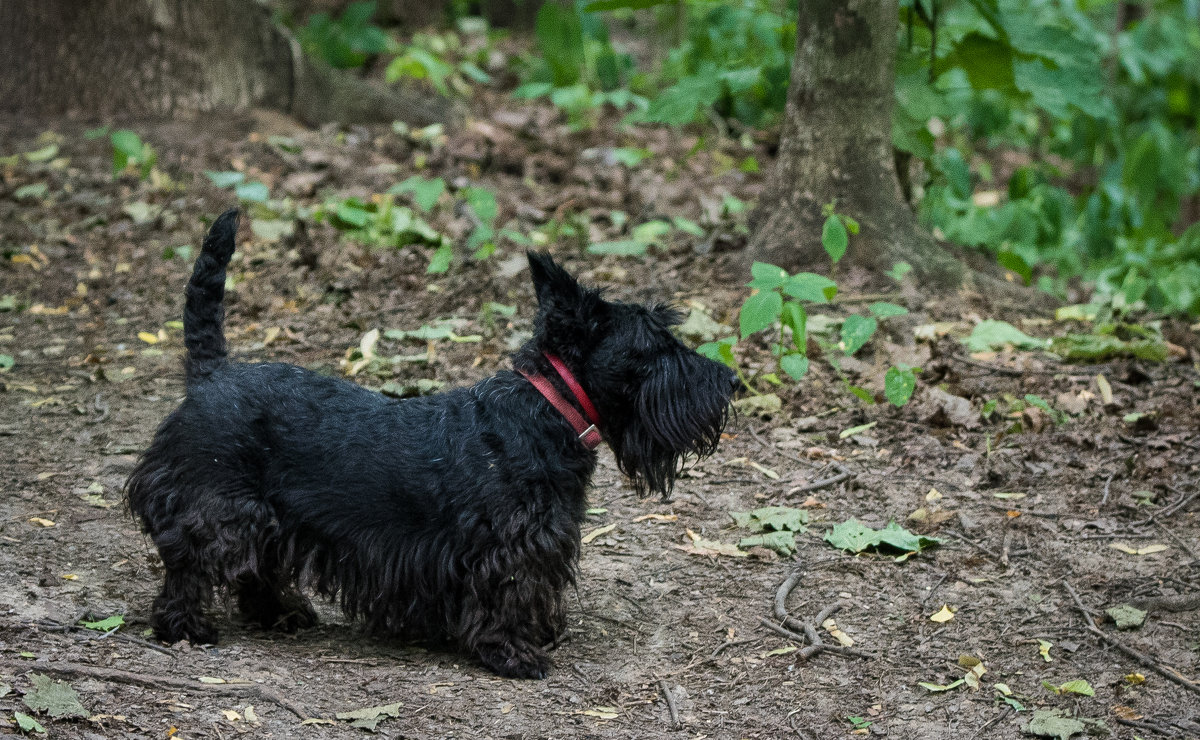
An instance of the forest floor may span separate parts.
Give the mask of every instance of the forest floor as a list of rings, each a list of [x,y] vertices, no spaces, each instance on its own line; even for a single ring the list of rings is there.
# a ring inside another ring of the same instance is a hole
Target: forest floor
[[[495,192],[499,223],[546,236],[544,246],[586,281],[623,300],[669,300],[732,327],[745,292],[743,204],[755,198],[771,156],[765,143],[714,138],[692,153],[698,137],[651,129],[570,132],[545,108],[495,98],[475,107],[480,116],[447,134],[357,128],[310,131],[275,116],[158,124],[124,121],[158,152],[155,176],[113,175],[109,141],[70,121],[0,121],[0,176],[0,352],[13,360],[0,379],[0,734],[15,733],[21,712],[61,738],[340,737],[359,732],[342,713],[371,708],[380,736],[422,738],[838,737],[854,734],[907,738],[1018,738],[1028,731],[1122,738],[1200,738],[1200,408],[1196,327],[1164,323],[1173,350],[1167,363],[1121,360],[1080,367],[1035,350],[969,354],[961,340],[981,318],[1005,318],[1035,337],[1064,333],[1071,326],[970,292],[922,297],[909,281],[883,298],[909,307],[843,368],[854,383],[880,394],[884,369],[899,360],[923,369],[909,405],[864,404],[818,359],[804,382],[771,386],[760,373],[774,369],[764,340],[737,351],[759,391],[777,393],[781,409],[742,408],[714,456],[691,466],[669,502],[637,498],[605,451],[594,483],[579,585],[570,598],[570,626],[546,681],[505,681],[452,651],[370,639],[326,604],[320,626],[294,635],[263,634],[224,614],[218,646],[160,645],[143,634],[162,573],[158,557],[124,508],[122,484],[157,426],[182,397],[180,316],[184,285],[205,224],[236,199],[202,172],[239,170],[281,200],[250,207],[232,272],[227,331],[235,357],[289,361],[341,376],[368,331],[451,325],[461,341],[382,337],[376,351],[406,360],[371,364],[353,378],[371,388],[469,384],[505,366],[505,353],[529,331],[534,303],[521,247],[507,241],[488,259],[457,258],[445,274],[426,275],[431,246],[367,247],[295,210],[354,195],[365,200],[416,173]],[[768,506],[794,506],[808,516],[793,558],[755,547],[747,557],[714,554],[690,537],[733,545],[746,535],[729,514]],[[839,550],[823,539],[832,526],[852,518],[877,528],[892,520],[941,542],[907,558]],[[770,628],[778,589],[795,574],[782,606],[833,645],[833,635],[814,619],[826,609],[862,656],[827,651],[805,658],[801,643]],[[591,256],[584,243],[627,238],[630,225],[681,216],[702,227],[703,237],[674,229],[643,257]],[[474,220],[446,194],[426,219],[460,243]],[[1149,612],[1142,626],[1118,631],[1104,612],[1126,603]],[[865,298],[848,277],[833,315]],[[125,625],[111,633],[79,625],[118,615]],[[82,709],[63,699],[43,676],[70,684]],[[1054,414],[1019,403],[1029,393],[1049,401]],[[624,147],[650,150],[644,161],[623,165]],[[65,716],[32,709],[41,699]]]

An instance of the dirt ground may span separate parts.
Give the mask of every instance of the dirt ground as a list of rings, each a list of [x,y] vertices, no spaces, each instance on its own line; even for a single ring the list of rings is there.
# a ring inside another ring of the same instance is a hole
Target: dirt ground
[[[217,647],[164,646],[143,635],[160,576],[159,559],[124,509],[122,486],[140,451],[182,395],[180,309],[191,261],[163,250],[197,244],[206,222],[234,201],[201,173],[238,169],[307,208],[329,194],[370,196],[418,171],[495,190],[502,221],[530,225],[581,213],[592,241],[621,237],[614,209],[634,222],[681,215],[704,225],[707,237],[676,235],[642,259],[590,256],[572,236],[545,245],[575,271],[623,300],[670,299],[733,326],[744,288],[742,217],[720,208],[726,194],[752,200],[762,177],[730,165],[752,154],[767,168],[768,144],[724,141],[689,156],[697,138],[662,131],[570,133],[547,110],[494,101],[488,116],[431,143],[386,129],[306,130],[276,117],[155,124],[122,121],[158,149],[160,178],[112,177],[109,144],[73,121],[0,121],[0,157],[58,145],[49,161],[7,160],[0,168],[0,302],[0,352],[15,359],[0,383],[0,734],[18,732],[14,712],[28,713],[61,738],[344,737],[363,732],[336,714],[390,704],[374,732],[403,738],[832,738],[856,733],[901,738],[1018,738],[1037,709],[1062,709],[1094,737],[1200,738],[1200,488],[1200,416],[1196,331],[1174,324],[1172,341],[1182,349],[1170,362],[1068,366],[1035,352],[971,357],[953,336],[914,343],[912,328],[935,322],[960,335],[982,316],[1016,317],[970,293],[926,300],[906,291],[892,297],[912,310],[846,370],[873,391],[891,358],[910,357],[924,370],[909,406],[863,405],[818,361],[806,382],[778,387],[782,411],[738,414],[716,455],[691,467],[669,502],[637,499],[604,452],[592,495],[589,531],[612,525],[585,545],[567,634],[547,681],[504,681],[451,651],[368,639],[327,605],[321,626],[293,635],[264,634],[224,615]],[[477,342],[383,342],[380,354],[426,352],[426,359],[355,377],[371,387],[423,379],[467,385],[504,366],[507,347],[529,329],[533,302],[519,247],[504,243],[490,260],[458,260],[446,275],[426,276],[429,247],[371,248],[341,240],[337,231],[311,220],[277,241],[243,228],[227,329],[236,357],[295,362],[335,374],[368,330],[407,329],[448,317]],[[730,545],[745,536],[729,514],[768,505],[800,506],[810,517],[792,560],[759,549],[743,558],[688,553],[689,533]],[[778,589],[798,568],[800,580],[783,604],[801,622],[838,603],[836,623],[863,655],[822,652],[804,660],[800,643],[769,628]],[[878,528],[893,520],[943,542],[907,559],[837,550],[822,538],[831,527],[852,517]],[[38,674],[70,682],[88,716],[54,718],[25,706]],[[981,419],[984,402],[1031,392],[1071,411],[1061,424],[1037,412]],[[1150,612],[1141,628],[1118,631],[1103,612],[1126,602]],[[606,146],[646,146],[655,156],[632,169],[605,161]],[[461,213],[443,207],[430,223],[458,237],[471,227]],[[919,684],[951,685],[978,663],[986,669],[977,683],[935,692]],[[77,624],[122,614],[126,625],[110,635]],[[481,318],[488,300],[517,307],[512,318]],[[1095,695],[1047,689],[1085,679]],[[752,347],[740,356],[752,368],[771,361]],[[290,136],[298,153],[271,146],[270,136]],[[1090,631],[1069,590],[1100,624]],[[1025,331],[1045,335],[1054,325],[1027,321]],[[1112,387],[1112,402],[1104,405],[1099,375]],[[955,613],[948,622],[932,621],[945,604]]]

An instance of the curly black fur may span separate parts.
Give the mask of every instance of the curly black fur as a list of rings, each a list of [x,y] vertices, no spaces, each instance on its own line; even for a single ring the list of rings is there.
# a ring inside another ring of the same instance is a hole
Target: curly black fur
[[[159,639],[214,643],[218,635],[205,613],[215,586],[231,589],[243,614],[266,628],[293,630],[314,624],[316,616],[300,589],[310,586],[377,631],[413,637],[448,638],[500,676],[545,677],[550,662],[543,648],[565,628],[564,591],[575,582],[587,488],[597,460],[563,416],[518,372],[502,371],[473,386],[423,398],[397,400],[284,363],[227,363],[222,326],[225,270],[234,248],[238,212],[229,210],[212,225],[188,286],[185,313],[187,397],[163,423],[127,483],[129,504],[162,556],[166,579],[153,608],[152,624]],[[717,445],[737,379],[728,369],[687,349],[669,330],[680,317],[667,307],[607,302],[600,292],[582,287],[546,254],[528,254],[539,306],[534,337],[512,357],[515,370],[541,373],[572,398],[542,354],[559,354],[590,395],[602,419],[602,432],[639,492],[668,493],[685,456],[710,454]]]

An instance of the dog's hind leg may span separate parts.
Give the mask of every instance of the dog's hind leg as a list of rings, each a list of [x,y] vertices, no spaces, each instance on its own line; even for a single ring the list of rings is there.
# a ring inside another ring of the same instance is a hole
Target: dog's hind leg
[[[160,543],[160,552],[163,556],[166,573],[162,590],[154,602],[151,624],[157,638],[170,644],[184,639],[197,644],[216,644],[219,634],[204,614],[212,599],[213,583],[204,569],[194,567],[177,548],[163,547]]]

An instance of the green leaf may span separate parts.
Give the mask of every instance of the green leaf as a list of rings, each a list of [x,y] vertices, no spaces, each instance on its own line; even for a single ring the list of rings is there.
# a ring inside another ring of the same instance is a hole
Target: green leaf
[[[950,53],[941,60],[938,65],[939,75],[952,67],[960,67],[966,74],[971,86],[977,90],[993,89],[1003,91],[1011,91],[1015,89],[1013,65],[1013,50],[1009,44],[986,36],[976,31],[971,31],[961,38]]]
[[[807,346],[807,312],[802,305],[794,301],[785,301],[782,306],[781,323],[792,330],[792,336],[793,344],[802,354],[806,354]]]
[[[142,155],[144,145],[141,139],[135,132],[128,130],[119,130],[114,132],[110,136],[110,141],[115,151],[119,152],[124,155],[128,159],[137,159]]]
[[[99,621],[80,621],[85,628],[98,631],[107,632],[112,631],[124,625],[125,621],[122,615],[114,615]]]
[[[837,286],[835,282],[826,277],[812,273],[799,273],[788,278],[783,287],[784,293],[793,298],[813,303],[827,303],[837,295]]]
[[[452,247],[448,244],[442,244],[435,252],[431,259],[426,272],[431,274],[436,273],[445,273],[448,269],[453,257],[453,252]]]
[[[766,533],[743,538],[738,543],[738,548],[745,549],[753,547],[764,547],[773,551],[784,557],[789,557],[797,551],[795,533],[791,531],[771,531]]]
[[[269,192],[268,188],[264,183],[257,181],[250,181],[235,185],[235,192],[239,200],[257,203],[261,203],[269,200]]]
[[[583,7],[586,12],[597,12],[624,9],[643,9],[676,2],[676,0],[594,0]]]
[[[848,235],[845,227],[840,218],[835,214],[830,214],[825,220],[822,231],[822,244],[825,250],[836,265],[845,253],[848,245]]]
[[[1082,722],[1069,716],[1066,711],[1057,709],[1052,710],[1036,709],[1031,719],[1025,730],[1030,734],[1062,740],[1068,740],[1071,736],[1086,732],[1086,727]]]
[[[1048,344],[1046,340],[1033,338],[1006,322],[992,319],[987,319],[980,322],[965,341],[969,352],[980,352],[1000,348],[1010,344],[1021,349],[1045,349]]]
[[[932,692],[942,692],[951,690],[965,683],[965,679],[959,679],[947,685],[941,685],[928,682],[918,682],[918,685]]]
[[[230,187],[242,183],[245,179],[245,174],[237,171],[212,171],[206,170],[204,173],[216,187],[223,188]]]
[[[550,83],[538,82],[531,82],[519,86],[512,91],[511,96],[521,99],[532,99],[549,95],[554,88]]]
[[[345,224],[355,228],[362,228],[366,226],[370,219],[371,213],[359,205],[357,201],[347,200],[337,204],[335,215],[338,220]]]
[[[891,278],[897,282],[901,282],[907,274],[909,274],[913,270],[912,265],[904,261],[895,263],[891,269],[886,274]]]
[[[736,368],[736,360],[732,353],[732,347],[736,342],[736,338],[731,337],[720,341],[708,342],[701,345],[695,349],[700,354],[708,358],[722,363],[731,368]]]
[[[940,544],[942,540],[922,535],[917,535],[905,529],[892,520],[884,529],[879,531],[879,544],[888,546],[906,553],[913,553]]]
[[[70,685],[62,681],[55,681],[45,675],[33,673],[29,676],[35,687],[24,695],[23,701],[32,711],[44,711],[54,718],[68,716],[87,717],[90,713],[80,704],[78,695]]]
[[[839,439],[846,439],[875,427],[878,422],[868,422],[870,423],[850,427],[839,433]]]
[[[890,367],[885,375],[885,394],[889,401],[897,407],[902,407],[909,401],[915,389],[915,374],[913,370],[905,365]]]
[[[573,85],[580,80],[581,71],[586,67],[585,45],[581,21],[575,7],[555,2],[543,3],[536,16],[535,33],[542,56],[551,75],[553,86],[560,87]]]
[[[878,325],[876,319],[861,316],[853,313],[844,320],[841,331],[841,342],[846,355],[852,355],[860,349],[869,341],[876,331]]]
[[[736,525],[757,533],[775,531],[782,531],[801,532],[806,531],[809,516],[807,511],[790,507],[776,506],[769,506],[745,512],[731,512],[730,515]]]
[[[776,266],[768,263],[754,262],[751,267],[752,279],[746,286],[763,290],[772,290],[782,287],[788,278],[787,272]]]
[[[494,194],[490,189],[472,186],[464,189],[463,194],[468,205],[480,220],[489,225],[494,222],[498,214],[498,205]]]
[[[411,194],[415,204],[424,212],[431,210],[446,189],[446,181],[440,177],[429,179],[418,175],[414,175],[388,189],[387,193],[398,194]]]
[[[713,106],[721,96],[723,91],[720,79],[703,74],[682,78],[674,85],[663,90],[652,101],[643,115],[645,120],[675,126],[682,126],[696,119],[701,109]]]
[[[774,290],[761,290],[746,299],[739,313],[739,322],[741,337],[745,338],[768,327],[779,318],[782,310],[782,296]]]
[[[905,307],[896,304],[885,302],[874,302],[869,305],[869,311],[878,318],[881,319],[905,315],[909,313]]]
[[[651,150],[644,148],[620,147],[609,150],[614,161],[628,168],[632,169],[641,162],[651,156]]]
[[[1126,341],[1112,335],[1086,334],[1069,334],[1065,336],[1052,338],[1049,350],[1070,361],[1101,362],[1120,357],[1127,357],[1141,359],[1153,362],[1164,362],[1170,357],[1165,342],[1157,339],[1135,339]]]
[[[41,724],[31,717],[21,712],[14,712],[14,718],[22,732],[35,732],[45,734],[46,730]]]
[[[1128,604],[1120,604],[1116,606],[1105,610],[1106,615],[1113,621],[1117,629],[1124,630],[1135,629],[1142,626],[1145,622],[1147,612],[1136,608]]]
[[[58,144],[51,143],[37,150],[25,153],[24,156],[30,162],[43,162],[51,160],[58,154],[60,150]]]
[[[12,355],[0,353],[0,372],[7,372],[14,366],[15,360]]]
[[[591,254],[607,254],[621,256],[642,256],[648,251],[650,244],[646,242],[634,239],[627,239],[594,243],[587,247],[587,252]]]
[[[780,368],[791,377],[799,382],[807,373],[809,369],[809,358],[798,352],[783,355],[780,361]]]
[[[13,193],[13,197],[18,200],[23,200],[28,198],[33,199],[44,197],[48,191],[48,185],[45,183],[32,183],[17,188]]]
[[[845,522],[836,525],[825,535],[824,540],[838,548],[858,553],[878,544],[878,532],[872,528],[866,526],[855,519],[851,519]]]

